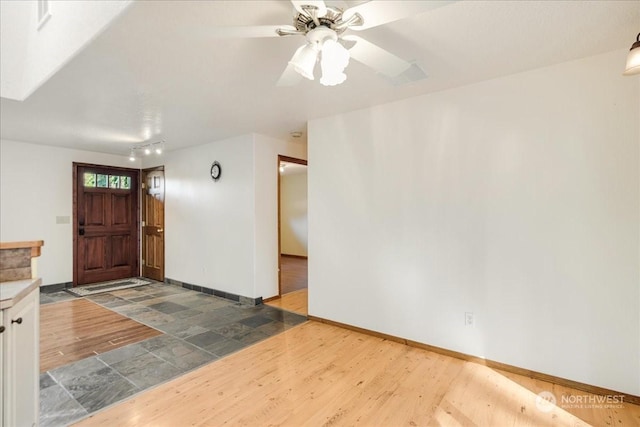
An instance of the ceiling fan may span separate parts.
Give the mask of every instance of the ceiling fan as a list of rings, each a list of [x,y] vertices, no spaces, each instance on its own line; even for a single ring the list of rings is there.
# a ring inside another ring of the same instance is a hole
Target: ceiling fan
[[[360,31],[379,26],[415,15],[453,2],[453,0],[445,1],[385,1],[375,0],[359,4],[344,10],[335,6],[329,6],[322,0],[290,0],[295,9],[293,25],[234,27],[219,27],[214,30],[221,37],[260,37],[303,36],[307,41],[296,50],[278,81],[277,86],[293,86],[303,78],[314,80],[314,71],[317,63],[320,62],[321,74],[320,83],[327,86],[333,86],[346,81],[345,69],[351,59],[356,60],[395,82],[418,80],[427,76],[419,67],[356,35],[348,34],[351,30]]]

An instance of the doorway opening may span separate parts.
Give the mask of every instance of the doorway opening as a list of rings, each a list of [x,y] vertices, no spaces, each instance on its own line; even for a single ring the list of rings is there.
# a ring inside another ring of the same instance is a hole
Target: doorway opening
[[[287,310],[306,315],[308,304],[308,243],[307,220],[307,161],[286,156],[278,156],[278,273],[278,297],[267,303]]]
[[[128,278],[137,276],[139,272],[139,232],[138,223],[139,201],[138,195],[139,177],[139,170],[78,163],[73,164],[73,286]]]

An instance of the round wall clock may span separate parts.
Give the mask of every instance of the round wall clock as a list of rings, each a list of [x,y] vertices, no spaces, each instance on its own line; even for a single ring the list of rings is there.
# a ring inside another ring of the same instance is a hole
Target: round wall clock
[[[215,161],[214,161],[211,167],[210,173],[213,180],[216,181],[220,178],[221,174],[221,166],[219,162]]]

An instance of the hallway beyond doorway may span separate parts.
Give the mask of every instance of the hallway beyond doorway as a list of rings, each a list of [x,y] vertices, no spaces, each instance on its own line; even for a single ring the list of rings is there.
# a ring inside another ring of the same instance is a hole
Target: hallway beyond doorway
[[[286,255],[281,255],[280,259],[281,277],[281,296],[272,300],[264,302],[265,304],[306,316],[308,309],[308,294],[307,290],[308,284],[308,258]]]
[[[308,270],[307,266],[308,262],[307,258],[287,255],[282,254],[280,262],[281,274],[281,295],[283,295],[303,289],[307,289],[308,283]]]

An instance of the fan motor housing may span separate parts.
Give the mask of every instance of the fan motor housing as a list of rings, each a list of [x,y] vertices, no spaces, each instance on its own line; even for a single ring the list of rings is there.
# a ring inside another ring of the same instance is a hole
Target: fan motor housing
[[[317,18],[320,25],[317,25],[312,17],[302,13],[297,13],[294,18],[294,22],[293,24],[297,30],[306,33],[320,26],[328,27],[333,30],[338,34],[340,34],[345,31],[347,27],[341,28],[335,25],[341,21],[343,11],[341,9],[327,6],[325,15]]]

